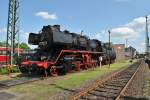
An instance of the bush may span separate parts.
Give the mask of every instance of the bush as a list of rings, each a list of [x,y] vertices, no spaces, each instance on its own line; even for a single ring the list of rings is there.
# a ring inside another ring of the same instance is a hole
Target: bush
[[[0,74],[9,74],[11,72],[12,73],[16,73],[21,71],[16,67],[18,66],[13,66],[13,68],[12,66],[10,70],[8,67],[1,67],[0,70]]]
[[[0,74],[8,74],[9,72],[7,68],[6,67],[2,67],[1,69],[0,67]]]

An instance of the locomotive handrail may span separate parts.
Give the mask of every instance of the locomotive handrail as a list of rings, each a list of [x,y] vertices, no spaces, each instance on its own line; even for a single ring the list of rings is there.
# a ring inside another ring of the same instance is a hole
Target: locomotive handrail
[[[61,50],[61,51],[55,61],[54,64],[56,64],[60,57],[63,53],[81,53],[94,54],[103,54],[105,52],[95,52],[87,51],[75,50]]]

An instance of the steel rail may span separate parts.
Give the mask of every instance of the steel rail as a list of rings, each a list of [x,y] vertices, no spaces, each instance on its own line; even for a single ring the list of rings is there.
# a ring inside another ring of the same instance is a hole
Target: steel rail
[[[8,88],[19,85],[24,84],[30,83],[41,80],[41,78],[34,78],[24,79],[22,79],[26,77],[24,77],[22,78],[10,80],[0,81],[0,89],[4,89]],[[20,79],[20,80],[19,81],[19,79]],[[12,83],[11,84],[11,82],[12,82]],[[14,83],[13,84],[13,82],[14,82]],[[16,82],[16,83],[15,84],[15,82]]]
[[[115,100],[120,100],[123,95],[124,97],[124,94],[126,90],[134,78],[135,77],[142,66],[142,61],[139,66],[130,79],[125,86],[121,91],[118,96],[117,96]]]
[[[87,95],[85,94],[89,94],[87,93],[95,89],[100,86],[103,86],[103,82],[104,83],[109,80],[110,80],[115,77],[121,72],[129,68],[131,65],[129,67],[125,68],[122,69],[116,72],[102,80],[99,80],[93,84],[91,85],[93,86],[90,86],[87,88],[79,92],[74,95],[70,96],[68,100],[76,100],[82,96]],[[141,66],[141,63],[140,64]],[[139,66],[139,65],[138,64],[138,66]]]

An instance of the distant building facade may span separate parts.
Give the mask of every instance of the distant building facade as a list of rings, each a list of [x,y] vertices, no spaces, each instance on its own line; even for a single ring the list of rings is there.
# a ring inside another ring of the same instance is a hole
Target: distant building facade
[[[113,47],[116,53],[116,59],[117,61],[124,60],[125,60],[125,44],[113,44]]]
[[[130,46],[126,48],[125,49],[125,55],[126,59],[130,59],[135,57],[137,52],[135,48],[131,46]]]

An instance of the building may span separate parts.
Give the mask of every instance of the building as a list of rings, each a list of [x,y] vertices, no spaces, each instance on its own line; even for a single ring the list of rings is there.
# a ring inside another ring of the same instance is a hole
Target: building
[[[126,48],[125,49],[125,58],[127,59],[131,59],[135,57],[137,52],[136,49],[131,46],[130,46]]]
[[[7,48],[5,47],[0,47],[0,66],[4,64],[6,64],[6,60],[8,60],[10,63],[10,55],[6,55],[7,51],[6,53]],[[17,55],[18,50],[20,53],[23,53],[24,50],[22,49],[15,48],[15,52]],[[12,51],[11,50],[11,48],[8,48],[8,52]]]
[[[116,53],[116,61],[125,60],[125,44],[114,44],[113,47]]]

